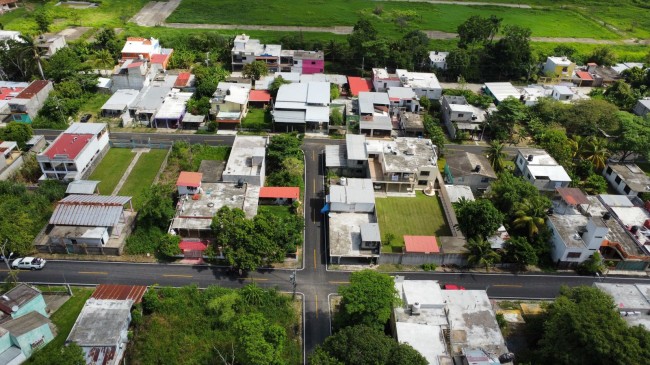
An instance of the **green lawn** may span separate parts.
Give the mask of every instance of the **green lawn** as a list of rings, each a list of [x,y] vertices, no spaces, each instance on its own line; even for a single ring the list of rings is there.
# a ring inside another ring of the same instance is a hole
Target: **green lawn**
[[[129,176],[120,190],[118,195],[125,196],[133,196],[132,200],[134,209],[138,210],[142,203],[142,197],[141,195],[145,188],[151,185],[160,168],[161,165],[167,153],[167,150],[161,149],[151,149],[150,152],[142,154],[132,170]]]
[[[435,30],[449,32],[456,32],[457,26],[473,15],[489,16],[493,14],[503,18],[503,24],[521,25],[530,27],[534,36],[563,37],[586,37],[604,39],[616,39],[621,37],[614,32],[572,10],[568,10],[557,7],[541,9],[528,9],[481,6],[446,5],[421,3],[410,3],[406,7],[404,2],[377,2],[369,0],[332,0],[315,2],[278,0],[184,0],[166,21],[170,22],[193,23],[243,24],[310,26],[321,26],[352,25],[362,16],[367,16],[375,23],[381,34],[388,34],[408,29]],[[378,16],[372,11],[378,6],[384,10]],[[241,9],[246,9],[246,16],[241,16]],[[215,10],[206,12],[206,8]]]
[[[247,115],[242,121],[242,127],[248,129],[260,130],[263,129],[268,129],[272,128],[272,119],[271,114],[263,109],[257,108],[249,108]]]
[[[389,252],[399,250],[404,244],[403,235],[423,235],[450,236],[451,232],[445,218],[441,202],[438,197],[429,197],[418,191],[415,198],[403,198],[399,197],[377,198],[376,203],[377,214],[382,235],[385,241],[386,234],[391,233],[395,236],[391,246],[383,245],[381,249]]]
[[[97,167],[94,172],[90,175],[89,180],[99,180],[100,182],[98,187],[100,194],[110,195],[128,167],[135,155],[130,149],[120,148],[111,148]]]
[[[192,149],[193,171],[198,171],[200,164],[202,160],[216,160],[223,161],[227,160],[230,151],[230,147],[216,146],[212,146],[196,144],[192,145]]]
[[[284,218],[284,217],[288,217],[293,215],[290,210],[290,206],[286,205],[260,205],[258,208],[258,214],[261,214],[263,212],[267,212],[273,215],[278,216]]]
[[[97,120],[102,107],[111,96],[110,94],[95,93],[88,99],[82,104],[79,110],[78,115],[79,118],[85,114],[90,113],[93,117],[93,121]]]

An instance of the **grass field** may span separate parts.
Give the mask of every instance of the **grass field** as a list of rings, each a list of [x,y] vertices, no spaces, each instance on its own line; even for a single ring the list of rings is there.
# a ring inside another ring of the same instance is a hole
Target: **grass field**
[[[272,128],[272,119],[271,114],[263,109],[257,108],[250,108],[246,116],[242,121],[242,127],[248,129],[260,130],[261,129],[268,129]]]
[[[603,39],[613,39],[620,38],[619,34],[574,11],[557,7],[540,9],[527,9],[484,6],[470,6],[429,4],[425,3],[409,3],[407,7],[403,2],[376,2],[368,0],[332,0],[315,2],[276,0],[267,1],[249,0],[183,0],[180,6],[166,21],[170,22],[191,23],[241,24],[312,26],[352,25],[363,15],[374,21],[380,33],[385,34],[404,31],[404,28],[456,32],[457,26],[472,15],[496,15],[503,18],[503,24],[520,25],[530,27],[534,36],[561,37],[585,37]],[[378,6],[384,10],[377,16],[373,11]],[[216,11],[206,11],[206,7],[212,7]],[[241,9],[246,9],[245,16],[242,16]]]
[[[131,172],[118,194],[122,196],[130,196],[134,198],[132,200],[135,211],[141,207],[142,201],[142,193],[146,187],[150,186],[153,182],[168,151],[164,149],[151,149],[150,152],[142,154],[137,162]]]
[[[130,149],[120,148],[111,148],[97,167],[94,172],[90,175],[89,180],[100,180],[98,187],[100,194],[110,195],[128,167],[135,155]]]
[[[441,203],[438,197],[427,197],[419,190],[415,198],[401,198],[397,197],[379,198],[376,199],[376,206],[378,219],[383,240],[385,240],[386,234],[392,233],[395,237],[390,246],[384,244],[381,249],[388,252],[397,251],[401,252],[401,248],[404,244],[403,235],[424,235],[447,236],[451,235],[450,229],[446,221]]]
[[[260,205],[258,208],[258,214],[263,213],[261,212],[266,212],[271,214],[282,218],[287,217],[293,215],[290,210],[290,206],[286,205]]]

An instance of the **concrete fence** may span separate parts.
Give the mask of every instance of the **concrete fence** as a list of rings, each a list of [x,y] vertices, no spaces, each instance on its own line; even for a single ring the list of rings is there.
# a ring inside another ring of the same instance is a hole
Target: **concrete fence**
[[[21,168],[24,163],[24,160],[22,155],[21,155],[9,166],[0,173],[0,180],[6,180],[10,178],[12,176]]]
[[[382,253],[377,260],[379,264],[415,265],[430,264],[435,264],[439,266],[446,265],[466,266],[467,262],[466,255],[462,254],[432,254],[410,253]]]
[[[172,148],[173,142],[158,142],[136,141],[110,141],[110,146],[117,148],[140,148],[163,149],[167,149]]]

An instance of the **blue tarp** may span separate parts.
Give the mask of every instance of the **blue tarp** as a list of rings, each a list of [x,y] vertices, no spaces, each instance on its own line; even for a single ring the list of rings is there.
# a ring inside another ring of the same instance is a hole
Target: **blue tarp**
[[[323,208],[322,208],[320,212],[322,213],[320,214],[325,214],[329,212],[330,208],[330,207],[329,203],[326,203]]]

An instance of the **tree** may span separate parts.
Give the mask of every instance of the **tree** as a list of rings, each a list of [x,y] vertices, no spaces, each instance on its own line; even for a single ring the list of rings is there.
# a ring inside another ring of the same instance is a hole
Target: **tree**
[[[105,49],[102,49],[95,52],[93,56],[93,64],[102,70],[106,70],[110,68],[115,65],[115,60],[109,50]]]
[[[145,188],[142,194],[142,204],[137,216],[138,224],[144,227],[157,227],[163,230],[168,228],[170,220],[174,217],[175,213],[172,197],[173,190],[170,186],[156,185],[158,184]]]
[[[523,122],[527,117],[527,107],[519,100],[513,97],[509,97],[499,103],[497,110],[490,115],[489,120],[490,129],[495,139],[502,140],[506,140],[513,135],[515,124]]]
[[[589,194],[595,195],[604,193],[607,191],[608,183],[602,175],[597,174],[593,174],[589,175],[582,185],[583,190]]]
[[[343,116],[340,110],[338,109],[333,109],[330,113],[329,120],[330,124],[336,126],[338,126],[343,125],[344,119],[343,121]]]
[[[507,170],[500,174],[497,180],[492,183],[490,191],[487,195],[498,210],[510,214],[515,211],[516,205],[523,201],[534,197],[539,196],[539,192],[533,185],[526,181],[521,177],[516,177]]]
[[[272,171],[281,169],[282,162],[285,158],[290,157],[303,158],[303,153],[301,149],[302,143],[301,137],[294,133],[287,133],[275,135],[271,138],[267,151],[267,157],[268,161],[267,165],[267,169]]]
[[[549,199],[539,195],[525,199],[521,202],[516,204],[516,209],[514,213],[514,219],[511,225],[516,229],[525,230],[529,238],[531,238],[536,235],[545,225],[545,220],[548,210],[551,206]]]
[[[468,201],[459,206],[455,209],[458,220],[458,225],[460,229],[467,238],[472,238],[476,237],[485,238],[495,233],[503,223],[504,218],[503,214],[496,209],[488,199],[479,199],[474,201]]]
[[[339,86],[336,84],[332,83],[331,85],[330,83],[330,100],[334,100],[339,98],[340,94]]]
[[[585,147],[582,153],[582,157],[589,161],[593,164],[596,171],[602,171],[605,167],[609,155],[609,151],[607,147],[607,141],[604,139],[596,137],[589,137],[586,142]]]
[[[485,266],[486,271],[497,262],[501,259],[499,254],[491,248],[491,244],[481,237],[476,237],[474,238],[470,238],[465,245],[469,252],[467,259],[468,263],[473,266]]]
[[[360,18],[353,27],[353,31],[347,38],[350,49],[353,54],[354,59],[360,60],[365,56],[365,52],[364,43],[369,41],[373,41],[377,39],[377,31],[370,21],[366,18]]]
[[[504,144],[497,140],[492,140],[489,145],[489,146],[486,150],[487,156],[490,164],[496,173],[502,172],[505,168],[505,164],[504,160],[507,156],[503,150],[505,146]]]
[[[382,332],[364,325],[355,325],[342,329],[326,339],[324,343],[317,348],[309,359],[309,365],[338,365],[342,364],[359,365],[374,365],[378,364],[395,365],[401,364],[418,365],[426,365],[427,361],[421,354],[408,345],[399,343],[387,336]]]
[[[62,346],[47,346],[40,350],[35,352],[30,359],[30,364],[39,365],[85,365],[86,363],[84,353],[81,347],[73,342]]]
[[[78,55],[69,47],[65,47],[58,51],[51,57],[47,61],[45,64],[45,70],[47,73],[49,78],[53,80],[57,83],[68,79],[77,74],[80,68],[81,61]]]
[[[369,270],[362,270],[364,271],[355,272],[350,275],[350,285],[339,287],[339,293],[342,297],[341,304],[341,309],[337,317],[337,322],[342,326],[342,324],[349,325],[362,324],[370,327],[378,331],[382,331],[391,315],[393,306],[397,305],[400,301],[395,290],[393,278],[388,275]]]
[[[210,99],[204,96],[199,98],[192,98],[188,100],[187,105],[187,109],[191,114],[196,115],[206,115],[209,113],[211,105],[210,104]]]
[[[265,62],[260,61],[255,61],[244,65],[243,70],[243,75],[254,80],[259,80],[262,76],[266,76],[268,73],[268,69]]]
[[[52,20],[50,14],[45,10],[41,9],[34,12],[34,19],[37,25],[37,28],[40,34],[47,33],[51,24]]]
[[[553,54],[557,56],[561,56],[569,58],[573,56],[577,51],[577,49],[569,45],[564,44],[560,44],[553,49]]]
[[[577,269],[578,273],[586,275],[602,274],[606,267],[603,261],[601,254],[596,250],[588,259],[581,263],[579,265]]]
[[[277,95],[278,91],[282,85],[289,84],[292,82],[288,80],[286,80],[281,76],[277,76],[270,85],[268,89],[270,94],[274,99]]]
[[[587,57],[586,62],[593,62],[601,66],[612,66],[616,62],[617,56],[613,53],[612,49],[606,46],[600,46],[593,49],[592,53]]]
[[[650,87],[650,78],[648,78],[646,70],[639,67],[633,67],[624,70],[621,74],[624,78],[626,82],[630,84],[635,89],[643,87],[643,86]]]
[[[5,128],[0,128],[0,139],[8,141],[15,141],[20,149],[24,149],[28,140],[32,138],[32,129],[29,124],[13,122],[9,122]]]
[[[580,286],[575,288],[563,287],[555,301],[550,304],[546,312],[541,339],[538,344],[535,356],[540,364],[551,364],[564,365],[573,364],[612,365],[635,364],[647,364],[650,356],[650,348],[647,347],[648,331],[639,327],[629,327],[625,321],[618,312],[612,297],[595,287]]]
[[[492,41],[495,35],[498,34],[502,19],[492,15],[490,17],[472,16],[458,26],[457,31],[459,37],[458,48],[466,48],[468,44],[477,43],[486,44]]]
[[[615,83],[608,87],[606,89],[603,94],[605,97],[605,99],[609,101],[618,107],[623,110],[632,110],[636,103],[638,99],[640,99],[642,95],[637,91],[633,89],[629,84],[622,80],[617,80]]]
[[[522,267],[529,265],[536,265],[538,262],[538,258],[535,249],[528,241],[525,237],[512,237],[506,241],[504,249],[503,261],[520,265]]]
[[[573,152],[569,140],[564,131],[554,128],[548,128],[543,132],[539,138],[539,145],[546,150],[560,165],[567,166],[572,162]]]
[[[179,246],[181,240],[180,236],[168,234],[165,234],[160,241],[158,248],[161,254],[167,257],[174,257],[181,254],[181,250]]]
[[[94,35],[94,41],[92,44],[93,48],[97,51],[106,50],[111,56],[114,60],[119,54],[121,49],[121,45],[119,43],[115,32],[113,28],[102,28]]]
[[[281,359],[286,332],[282,327],[276,324],[271,324],[261,313],[254,313],[241,316],[233,325],[233,329],[237,334],[235,348],[237,356],[237,362],[243,365],[279,365],[284,363]]]
[[[20,54],[24,55],[27,54],[31,54],[38,67],[38,70],[43,81],[45,78],[42,65],[41,58],[41,53],[40,55],[41,50],[38,46],[37,40],[27,35],[20,35],[21,42],[20,43]]]
[[[219,82],[223,81],[229,74],[229,72],[219,65],[211,66],[197,65],[192,71],[195,76],[196,91],[195,98],[206,97],[211,98],[217,87]]]
[[[444,150],[445,144],[447,140],[445,133],[440,125],[439,120],[435,119],[428,114],[425,114],[423,120],[423,125],[427,134],[429,138],[432,142],[437,148],[437,152],[439,156],[444,155]]]
[[[504,36],[496,42],[496,44],[490,49],[488,53],[495,61],[491,66],[496,68],[499,79],[503,77],[510,79],[518,79],[529,75],[529,71],[528,67],[533,60],[530,45],[530,37],[532,33],[529,28],[513,25],[506,25],[504,31]]]
[[[572,107],[568,109],[562,115],[562,120],[559,122],[566,127],[567,133],[573,135],[575,134],[584,136],[595,135],[601,135],[601,130],[613,136],[619,130],[620,126],[619,110],[616,106],[605,100],[591,99],[583,99],[574,102]]]
[[[619,112],[620,126],[620,130],[614,140],[608,144],[608,148],[617,155],[618,160],[623,162],[633,154],[638,154],[648,159],[650,158],[650,120],[639,117],[626,112]]]

